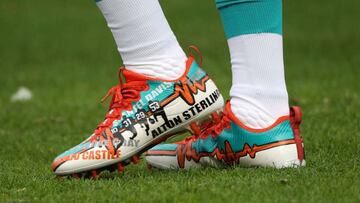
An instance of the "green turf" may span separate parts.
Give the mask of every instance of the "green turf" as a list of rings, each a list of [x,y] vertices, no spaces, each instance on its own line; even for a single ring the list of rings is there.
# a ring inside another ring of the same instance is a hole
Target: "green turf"
[[[103,118],[107,107],[98,103],[100,99],[117,80],[116,74],[120,61],[111,35],[100,13],[92,1],[48,0],[27,1],[21,0],[3,0],[0,4],[0,171],[0,202],[126,202],[316,202],[360,202],[360,157],[360,72],[359,65],[360,29],[358,25],[360,2],[356,1],[286,1],[284,7],[285,60],[288,89],[292,103],[303,106],[304,116],[302,129],[306,150],[307,168],[286,170],[233,168],[219,170],[209,168],[187,172],[147,171],[144,164],[127,167],[125,173],[117,175],[105,174],[105,178],[99,181],[81,180],[57,180],[50,170],[52,159],[59,153],[83,140]],[[226,98],[230,87],[231,72],[226,44],[218,15],[213,1],[172,0],[162,2],[166,14],[183,47],[193,43],[199,46],[205,58],[204,65],[209,74],[213,76]],[[19,86],[26,86],[34,92],[34,99],[25,103],[11,103],[9,99]]]

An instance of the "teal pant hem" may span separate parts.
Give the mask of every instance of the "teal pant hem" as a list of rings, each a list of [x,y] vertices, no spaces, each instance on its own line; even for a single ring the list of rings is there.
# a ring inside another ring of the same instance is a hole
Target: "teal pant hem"
[[[223,24],[225,32],[227,39],[241,35],[249,34],[266,33],[273,33],[282,35],[282,0],[217,0],[216,2],[218,7]]]

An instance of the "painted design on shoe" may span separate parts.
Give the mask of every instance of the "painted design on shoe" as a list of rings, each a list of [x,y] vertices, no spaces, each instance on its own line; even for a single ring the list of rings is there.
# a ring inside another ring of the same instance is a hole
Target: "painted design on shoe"
[[[214,84],[205,72],[201,70],[191,56],[187,62],[187,70],[183,77],[179,80],[173,81],[163,81],[137,74],[128,70],[120,69],[119,74],[120,84],[110,89],[108,93],[102,101],[112,96],[108,113],[105,120],[96,128],[94,134],[89,138],[80,144],[58,156],[52,164],[52,169],[56,172],[59,167],[70,161],[76,161],[101,160],[93,166],[88,163],[81,163],[86,168],[98,168],[98,165],[105,166],[106,159],[112,163],[115,161],[124,161],[122,157],[127,154],[139,154],[149,148],[171,135],[170,132],[180,127],[185,130],[185,124],[189,124],[192,120],[201,116],[204,112],[214,108],[214,110],[221,108],[223,102],[220,93]],[[73,173],[72,171],[85,170],[76,166],[62,173],[64,174]],[[122,73],[128,82],[123,83],[121,77]],[[202,96],[198,96],[200,91]]]
[[[146,156],[172,156],[177,159],[178,168],[185,168],[186,161],[193,161],[198,163],[202,157],[212,157],[222,162],[229,164],[238,163],[240,158],[248,156],[252,159],[256,159],[256,153],[281,146],[296,144],[297,148],[297,157],[300,162],[304,160],[304,153],[299,128],[301,121],[301,111],[299,107],[291,107],[291,116],[285,116],[278,119],[273,125],[261,130],[251,129],[245,126],[235,118],[231,111],[229,102],[226,106],[225,111],[215,123],[203,129],[199,134],[186,138],[186,140],[172,144],[162,144],[154,147],[147,152]]]

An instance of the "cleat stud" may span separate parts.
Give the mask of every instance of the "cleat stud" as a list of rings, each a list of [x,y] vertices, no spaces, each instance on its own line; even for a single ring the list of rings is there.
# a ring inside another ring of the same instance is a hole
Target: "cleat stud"
[[[140,159],[138,155],[134,155],[136,156],[131,157],[131,162],[134,164],[136,164],[140,162]]]
[[[96,180],[99,179],[99,175],[96,170],[92,170],[91,173],[92,178]]]
[[[117,166],[117,171],[120,172],[124,171],[125,169],[125,167],[120,163],[118,163]]]

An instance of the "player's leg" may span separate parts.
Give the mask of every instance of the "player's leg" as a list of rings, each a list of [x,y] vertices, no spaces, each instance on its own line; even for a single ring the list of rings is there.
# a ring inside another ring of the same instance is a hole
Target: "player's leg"
[[[282,0],[217,0],[216,3],[220,13],[228,43],[231,57],[232,73],[232,85],[230,93],[231,99],[231,109],[238,119],[248,126],[254,128],[264,128],[269,126],[277,120],[281,116],[289,114],[288,96],[285,82],[283,58],[282,31]]]
[[[118,50],[120,54],[124,64],[127,69],[146,75],[164,79],[177,79],[184,73],[185,69],[186,56],[179,44],[166,19],[158,1],[159,0],[101,0],[96,3],[104,16],[116,42]]]
[[[161,168],[188,168],[200,165],[212,165],[225,162],[229,164],[238,163],[243,166],[256,166],[287,167],[305,165],[302,142],[299,133],[299,126],[301,119],[301,113],[299,108],[292,108],[290,116],[289,113],[288,96],[285,83],[283,59],[282,34],[282,0],[217,0],[216,3],[222,20],[230,51],[233,77],[232,87],[230,92],[231,100],[225,107],[224,114],[197,136],[180,143],[156,146],[147,153],[147,160],[153,166]]]
[[[157,0],[101,0],[96,3],[104,15],[118,45],[118,49],[126,67],[119,70],[119,84],[111,88],[105,98],[112,96],[109,108],[104,121],[97,126],[93,134],[82,143],[56,157],[52,165],[53,171],[58,175],[91,176],[96,178],[100,171],[105,169],[122,171],[125,165],[138,162],[140,154],[158,143],[189,128],[192,123],[205,118],[211,113],[222,108],[224,103],[222,97],[214,83],[195,61],[192,55],[186,58],[167,22]],[[136,112],[143,112],[152,123],[146,126],[145,133],[140,127]],[[193,109],[205,100],[212,101],[194,114],[189,114],[187,109]],[[117,136],[122,135],[121,146]],[[156,119],[159,115],[164,119]]]

